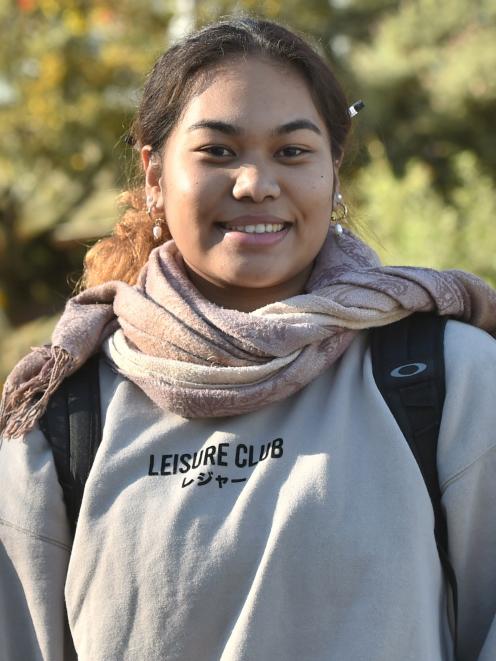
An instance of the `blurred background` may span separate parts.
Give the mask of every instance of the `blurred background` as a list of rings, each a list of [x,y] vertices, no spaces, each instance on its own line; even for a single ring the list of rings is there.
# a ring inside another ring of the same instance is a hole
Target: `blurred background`
[[[496,2],[489,0],[271,0],[229,2],[203,0],[0,0],[0,387],[11,365],[31,346],[45,342],[64,303],[80,277],[83,255],[90,244],[111,231],[118,214],[116,198],[133,173],[133,153],[124,140],[145,76],[157,56],[182,33],[227,14],[245,11],[282,21],[314,38],[342,81],[351,101],[362,98],[367,106],[354,121],[354,132],[343,171],[345,196],[362,231],[387,264],[417,264],[439,268],[462,268],[475,272],[496,286],[496,196],[494,188],[496,173]]]

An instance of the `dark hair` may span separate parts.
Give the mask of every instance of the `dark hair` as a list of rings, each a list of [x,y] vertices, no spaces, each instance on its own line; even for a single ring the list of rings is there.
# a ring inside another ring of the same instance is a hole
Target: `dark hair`
[[[279,24],[266,20],[242,16],[219,21],[188,35],[158,58],[146,81],[140,104],[129,135],[129,141],[138,151],[145,145],[151,145],[153,151],[160,151],[198,85],[201,76],[216,65],[238,56],[254,56],[263,57],[295,69],[306,81],[315,104],[327,127],[333,159],[341,159],[350,126],[347,100],[341,87],[327,63],[305,39]],[[134,284],[140,269],[145,263],[154,244],[151,229],[151,222],[145,211],[144,192],[139,187],[127,193],[123,200],[130,206],[116,227],[113,235],[95,244],[88,253],[85,260],[84,286],[91,286],[112,279],[119,279]],[[167,232],[165,238],[171,238]]]
[[[315,104],[326,124],[330,136],[333,155],[337,158],[341,157],[350,122],[347,102],[341,87],[329,67],[319,54],[302,38],[281,25],[265,20],[243,17],[219,22],[199,30],[173,46],[157,60],[147,80],[138,112],[131,131],[132,140],[140,147],[149,144],[156,152],[162,147],[195,89],[198,76],[209,68],[235,56],[263,56],[294,68],[302,75],[307,82]]]

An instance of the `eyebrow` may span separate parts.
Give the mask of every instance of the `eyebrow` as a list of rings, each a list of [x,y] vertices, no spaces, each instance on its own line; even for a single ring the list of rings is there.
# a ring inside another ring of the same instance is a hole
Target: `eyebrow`
[[[188,127],[188,132],[200,129],[209,129],[218,131],[230,135],[242,135],[244,132],[241,127],[219,120],[203,120]],[[281,135],[303,129],[307,129],[319,135],[323,135],[318,126],[308,119],[296,119],[276,127],[271,133],[274,135]]]

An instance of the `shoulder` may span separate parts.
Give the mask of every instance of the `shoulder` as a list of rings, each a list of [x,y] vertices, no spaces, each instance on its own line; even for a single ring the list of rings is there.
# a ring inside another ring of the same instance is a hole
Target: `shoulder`
[[[471,374],[479,378],[496,379],[496,340],[485,331],[468,324],[453,320],[447,322],[445,334],[445,357],[447,382],[464,374]]]
[[[446,395],[440,432],[438,458],[440,482],[442,486],[451,480],[496,447],[496,340],[484,331],[464,323],[449,320],[446,327],[445,338],[445,355]]]
[[[11,439],[0,438],[0,523],[2,530],[0,536],[14,534],[52,544],[66,549],[70,548],[70,540],[61,488],[57,476],[51,448],[41,430],[37,426],[24,437]]]

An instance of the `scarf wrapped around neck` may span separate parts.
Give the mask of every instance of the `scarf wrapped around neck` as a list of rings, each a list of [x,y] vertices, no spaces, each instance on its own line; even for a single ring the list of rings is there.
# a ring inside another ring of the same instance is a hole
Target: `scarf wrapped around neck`
[[[75,371],[94,353],[102,348],[115,369],[142,389],[158,406],[187,418],[229,416],[253,411],[264,405],[281,400],[300,390],[338,359],[350,344],[359,330],[389,324],[417,311],[430,311],[462,320],[494,334],[496,330],[496,292],[477,276],[458,270],[442,271],[413,267],[384,267],[370,248],[349,231],[338,237],[329,233],[315,263],[304,293],[263,307],[249,313],[223,308],[205,299],[188,279],[181,257],[172,240],[153,250],[134,287],[119,281],[112,281],[87,290],[69,300],[53,334],[51,344],[34,350],[19,363],[7,379],[0,407],[0,432],[9,437],[18,437],[30,430],[45,410],[50,397],[64,379]]]

